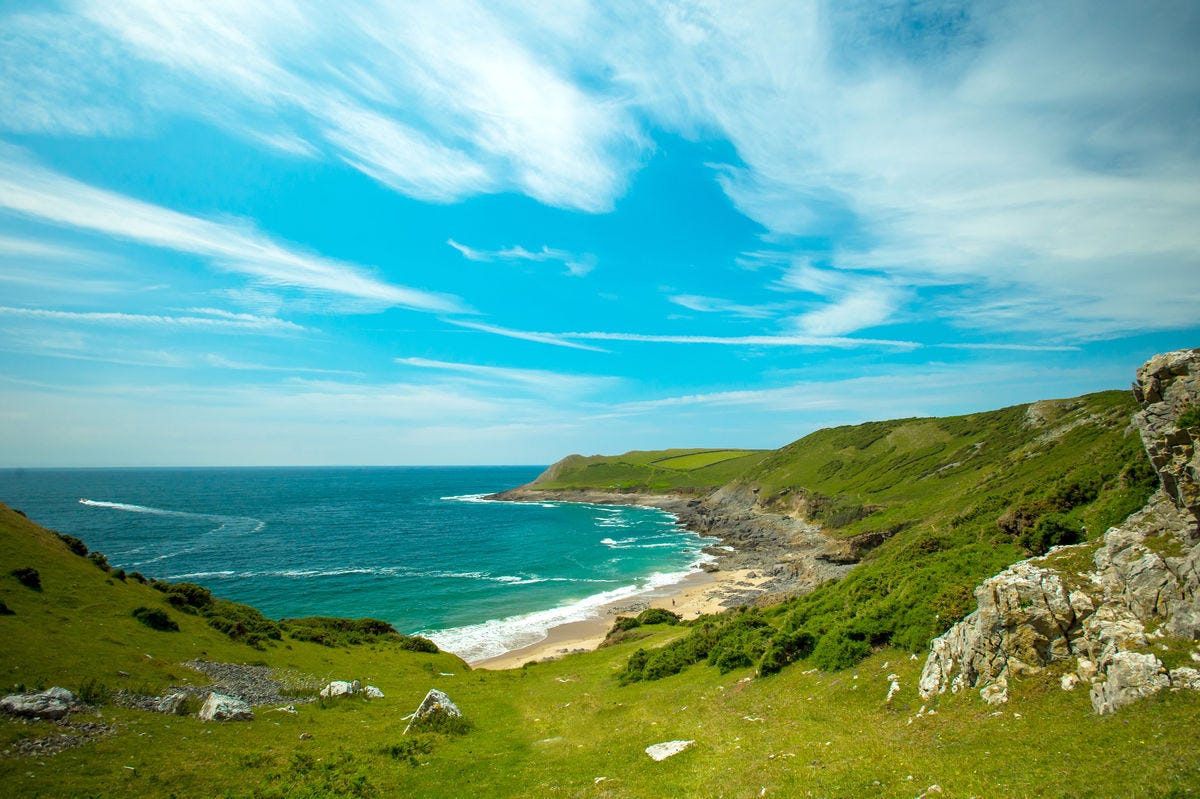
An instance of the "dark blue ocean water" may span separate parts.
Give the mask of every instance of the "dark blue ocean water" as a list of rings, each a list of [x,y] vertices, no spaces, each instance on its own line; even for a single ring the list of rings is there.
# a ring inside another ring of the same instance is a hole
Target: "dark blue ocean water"
[[[200,582],[222,597],[251,604],[273,618],[308,615],[369,616],[389,621],[403,632],[423,632],[471,661],[539,641],[551,626],[582,618],[604,602],[676,581],[697,566],[705,541],[679,528],[670,515],[653,509],[549,503],[527,504],[483,502],[479,496],[530,482],[541,470],[536,467],[400,467],[390,468],[120,469],[0,470],[0,499],[47,527],[82,538],[90,548],[104,552],[112,565],[153,577]]]

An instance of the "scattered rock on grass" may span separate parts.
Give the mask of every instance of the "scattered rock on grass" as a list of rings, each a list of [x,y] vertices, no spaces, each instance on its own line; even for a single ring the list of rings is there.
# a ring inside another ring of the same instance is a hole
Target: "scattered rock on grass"
[[[0,711],[17,717],[56,720],[64,718],[72,711],[81,709],[85,706],[78,701],[74,694],[67,689],[56,686],[42,692],[7,695],[0,700]]]
[[[651,745],[645,749],[646,754],[656,761],[661,761],[677,754],[683,751],[694,743],[694,740],[674,740]]]
[[[244,701],[212,692],[207,698],[198,715],[202,721],[246,721],[253,720],[254,716],[250,706]]]

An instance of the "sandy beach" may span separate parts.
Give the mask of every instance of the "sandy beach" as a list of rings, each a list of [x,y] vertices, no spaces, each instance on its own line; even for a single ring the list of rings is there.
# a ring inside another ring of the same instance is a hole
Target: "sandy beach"
[[[769,579],[752,570],[744,569],[735,571],[701,572],[690,575],[680,582],[602,606],[595,617],[562,625],[551,629],[542,641],[498,656],[470,663],[473,668],[494,669],[518,668],[529,662],[554,659],[573,652],[594,650],[603,642],[617,615],[634,615],[649,607],[665,608],[679,614],[686,620],[702,615],[722,612],[722,602],[732,597],[754,592]]]

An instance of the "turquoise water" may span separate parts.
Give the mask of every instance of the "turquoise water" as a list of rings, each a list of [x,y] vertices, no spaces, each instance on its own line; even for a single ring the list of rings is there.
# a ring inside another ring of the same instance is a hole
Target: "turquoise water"
[[[538,642],[551,626],[588,617],[599,604],[677,581],[698,567],[706,541],[678,527],[671,515],[653,509],[553,503],[518,504],[481,501],[482,495],[528,483],[541,471],[538,467],[413,467],[409,468],[166,469],[7,470],[0,472],[0,499],[47,527],[82,538],[91,548],[105,553],[112,565],[167,580],[200,582],[220,596],[252,605],[275,618],[307,615],[370,616],[388,621],[404,632],[421,632],[471,661]]]

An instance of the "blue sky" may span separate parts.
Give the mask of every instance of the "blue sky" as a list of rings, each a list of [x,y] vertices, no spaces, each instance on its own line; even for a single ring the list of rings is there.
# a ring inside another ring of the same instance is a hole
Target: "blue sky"
[[[1148,355],[1200,343],[1200,18],[1193,2],[781,2],[485,2],[312,4],[128,1],[0,4],[0,466],[548,463],[564,455],[674,446],[777,447],[822,426],[885,418],[959,413],[1125,386]]]

